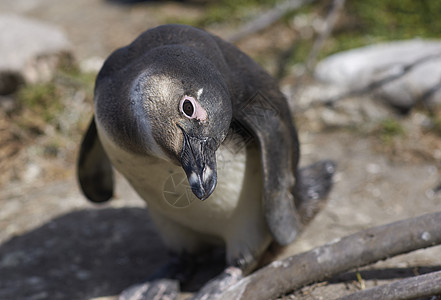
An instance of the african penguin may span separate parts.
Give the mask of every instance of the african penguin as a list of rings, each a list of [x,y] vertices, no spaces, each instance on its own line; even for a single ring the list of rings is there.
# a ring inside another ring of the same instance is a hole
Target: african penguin
[[[149,213],[166,245],[173,253],[196,253],[211,245],[225,245],[227,265],[238,267],[245,274],[253,269],[272,241],[285,246],[293,241],[304,224],[313,217],[330,190],[335,166],[331,161],[320,162],[304,169],[298,169],[299,143],[287,102],[274,79],[251,59],[234,46],[202,30],[182,25],[164,25],[145,31],[131,44],[117,50],[107,59],[97,77],[95,89],[95,114],[81,146],[78,167],[79,182],[84,193],[91,201],[100,202],[110,199],[113,194],[113,181],[112,166],[116,168],[147,203]]]

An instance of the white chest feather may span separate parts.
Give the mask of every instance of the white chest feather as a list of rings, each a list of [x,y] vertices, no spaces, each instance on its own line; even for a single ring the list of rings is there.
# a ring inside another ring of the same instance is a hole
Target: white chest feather
[[[262,247],[266,247],[270,240],[263,214],[262,201],[262,179],[261,168],[258,149],[250,147],[241,149],[237,152],[232,150],[227,146],[223,145],[216,151],[218,179],[216,189],[208,199],[202,201],[195,197],[191,190],[186,176],[182,168],[167,161],[153,157],[134,155],[119,148],[100,131],[100,138],[106,151],[117,170],[123,174],[141,197],[147,202],[150,213],[159,230],[168,242],[169,246],[177,250],[184,242],[180,241],[181,237],[167,229],[172,223],[204,236],[211,237],[225,242],[229,248],[239,247],[236,249],[228,249],[230,256],[239,255],[243,248],[250,248],[251,252],[260,252]],[[185,249],[193,246],[182,245]],[[238,242],[243,238],[245,242]],[[237,245],[242,243],[246,246]]]

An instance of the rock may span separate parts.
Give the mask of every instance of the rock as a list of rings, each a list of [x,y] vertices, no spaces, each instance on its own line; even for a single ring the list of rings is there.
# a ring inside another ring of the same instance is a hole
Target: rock
[[[102,66],[103,66],[105,59],[95,56],[80,61],[79,66],[81,71],[85,73],[98,73]]]
[[[297,118],[306,118],[309,129],[322,130],[326,128],[355,127],[369,129],[374,126],[379,121],[389,117],[394,113],[387,105],[380,105],[377,100],[369,96],[343,97],[329,105],[327,103],[330,99],[337,98],[346,91],[337,85],[318,83],[314,82],[303,86],[299,89],[293,91],[290,86],[282,86],[282,90],[289,100],[291,109]]]
[[[384,82],[374,92],[393,106],[403,111],[409,110],[420,101],[429,106],[441,103],[441,41],[414,39],[416,40],[399,41],[374,45],[347,51],[332,55],[319,63],[316,68],[315,77],[322,82],[340,86],[348,90],[359,90],[367,87],[374,82]]]
[[[16,109],[16,103],[12,97],[6,96],[0,96],[0,111],[2,111],[6,113],[10,113]],[[1,81],[0,79],[0,83],[1,85]],[[1,90],[1,86],[0,88]]]
[[[71,57],[71,47],[68,40],[61,30],[51,25],[12,14],[0,14],[0,57],[3,57],[0,61],[0,95],[6,95],[14,92],[21,83],[32,83],[49,80],[62,57]]]

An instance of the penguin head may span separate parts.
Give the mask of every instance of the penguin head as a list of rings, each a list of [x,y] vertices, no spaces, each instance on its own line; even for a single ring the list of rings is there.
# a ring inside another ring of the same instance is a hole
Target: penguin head
[[[232,110],[229,92],[223,77],[212,62],[192,49],[175,46],[162,47],[160,52],[156,54],[154,61],[138,78],[132,89],[140,100],[143,113],[136,118],[147,118],[150,136],[150,154],[163,158],[177,164],[181,165],[187,176],[189,184],[193,192],[199,199],[204,200],[209,197],[214,190],[217,182],[216,151],[228,133],[232,117]]]

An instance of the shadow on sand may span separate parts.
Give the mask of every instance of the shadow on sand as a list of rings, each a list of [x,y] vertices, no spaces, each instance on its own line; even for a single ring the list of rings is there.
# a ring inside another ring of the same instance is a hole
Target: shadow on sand
[[[165,248],[151,223],[146,210],[139,208],[131,208],[115,209],[108,208],[77,211],[56,218],[36,229],[20,236],[15,237],[0,246],[0,299],[87,299],[93,297],[118,294],[123,289],[135,283],[143,280],[160,266],[166,263],[169,257]]]

